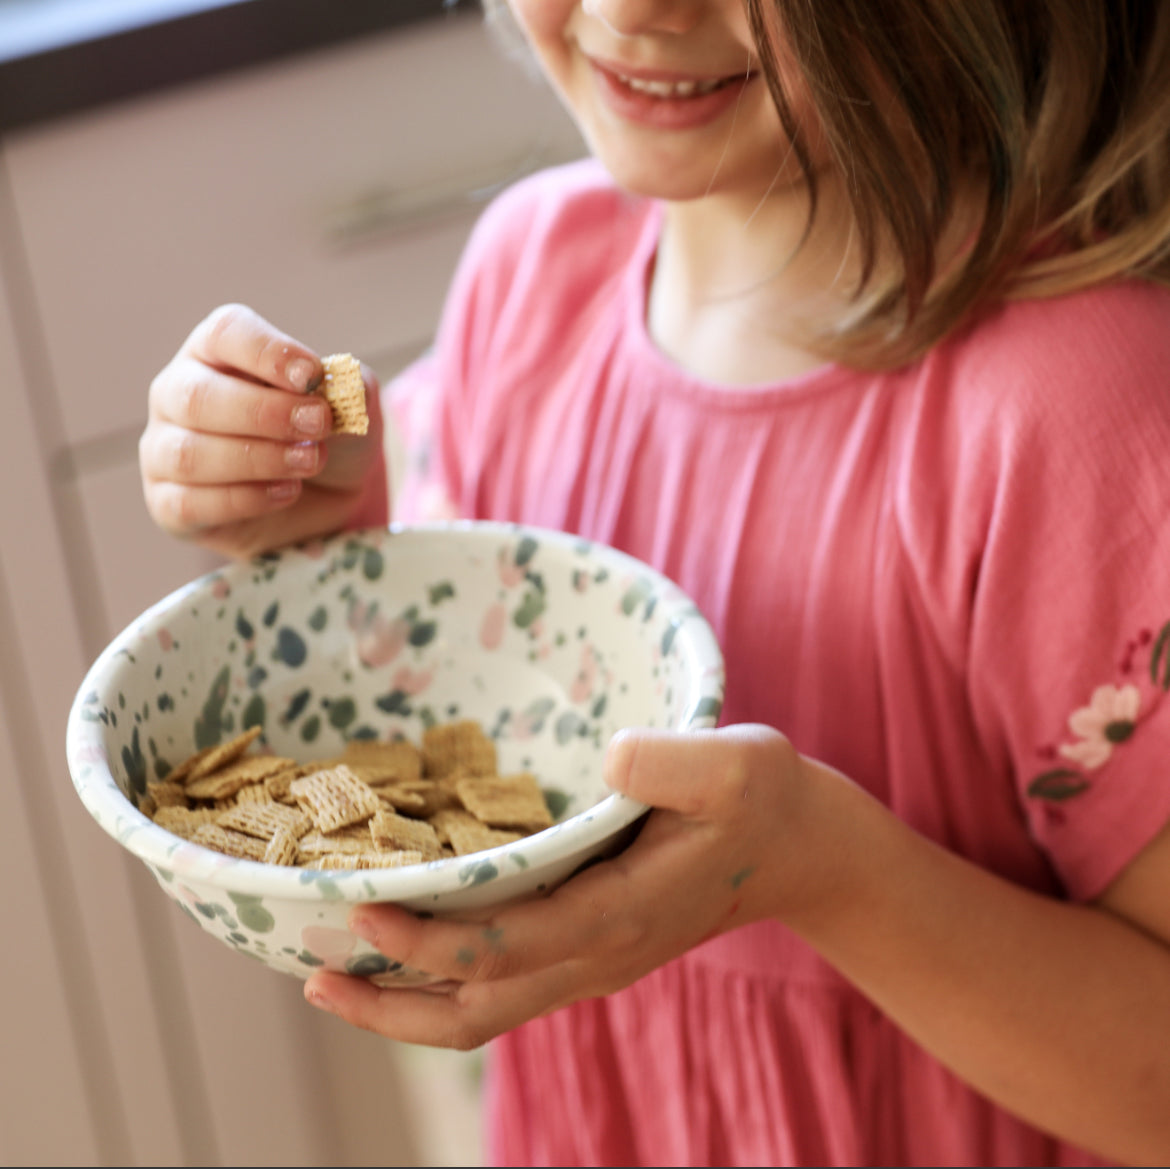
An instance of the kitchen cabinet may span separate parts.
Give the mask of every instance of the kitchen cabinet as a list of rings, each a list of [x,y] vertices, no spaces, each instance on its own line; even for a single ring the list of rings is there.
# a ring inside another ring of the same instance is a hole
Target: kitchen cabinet
[[[227,299],[244,301],[321,351],[352,350],[386,378],[428,345],[453,267],[485,196],[528,169],[578,156],[583,148],[560,106],[521,63],[508,58],[474,14],[425,20],[7,129],[0,141],[0,363],[6,374],[0,464],[0,867],[6,890],[0,1160],[10,1164],[470,1164],[476,1155],[474,1063],[399,1047],[314,1012],[301,1001],[301,984],[244,961],[192,926],[153,886],[153,879],[91,822],[72,790],[64,759],[64,719],[87,666],[115,632],[164,594],[216,563],[208,555],[158,533],[146,516],[136,469],[149,382],[204,313]],[[444,1116],[440,1132],[419,1119]]]

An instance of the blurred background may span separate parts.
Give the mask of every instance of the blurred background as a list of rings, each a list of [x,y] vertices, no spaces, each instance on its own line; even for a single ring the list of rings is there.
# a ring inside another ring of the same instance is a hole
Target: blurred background
[[[395,1045],[315,1012],[302,1003],[300,982],[248,962],[196,927],[156,889],[147,870],[98,830],[74,794],[63,756],[66,713],[88,666],[114,634],[172,589],[215,565],[208,556],[159,534],[145,514],[136,461],[149,383],[201,316],[228,299],[243,301],[321,352],[353,351],[387,379],[429,345],[450,273],[484,200],[501,185],[537,167],[579,156],[584,148],[551,93],[489,31],[474,0],[0,0],[0,726],[0,880],[5,953],[0,985],[0,1162],[11,1165],[474,1165],[481,1159],[478,1118],[481,1057]]]

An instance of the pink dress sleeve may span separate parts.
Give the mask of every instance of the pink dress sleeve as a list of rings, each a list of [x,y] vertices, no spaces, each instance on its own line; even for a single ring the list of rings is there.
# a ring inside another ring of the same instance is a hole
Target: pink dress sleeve
[[[984,384],[1002,385],[993,398],[1010,412],[1010,422],[984,428],[976,419],[954,447],[960,480],[995,482],[964,515],[981,555],[964,568],[972,594],[968,652],[973,710],[983,741],[1000,751],[1013,772],[1031,832],[1073,898],[1091,899],[1104,889],[1170,819],[1170,336],[1170,300],[1165,291],[1133,285],[1071,298],[1061,314],[1025,313],[1016,344],[1002,347],[992,363],[977,371]]]

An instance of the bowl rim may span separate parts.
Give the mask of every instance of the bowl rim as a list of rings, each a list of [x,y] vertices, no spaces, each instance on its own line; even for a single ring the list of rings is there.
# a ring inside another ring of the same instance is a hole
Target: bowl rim
[[[160,876],[201,882],[236,893],[296,900],[341,900],[354,903],[436,898],[467,889],[489,865],[503,878],[551,864],[574,852],[590,849],[648,813],[650,807],[617,791],[553,826],[513,842],[470,854],[396,868],[356,870],[329,870],[278,866],[228,856],[187,841],[158,826],[123,793],[113,778],[103,741],[102,724],[83,715],[95,692],[102,693],[110,676],[116,672],[129,642],[139,640],[142,630],[215,581],[247,576],[273,560],[376,535],[380,540],[445,533],[491,542],[527,535],[563,551],[598,552],[610,566],[626,568],[653,582],[663,612],[676,611],[685,621],[685,645],[696,668],[687,672],[695,680],[694,693],[677,729],[693,730],[716,726],[722,707],[725,678],[724,659],[712,628],[691,597],[669,577],[628,553],[593,539],[535,525],[501,521],[451,520],[403,523],[344,531],[297,543],[249,559],[230,562],[182,585],[146,609],[116,634],[89,667],[71,703],[66,726],[66,755],[73,785],[85,808],[104,830]]]

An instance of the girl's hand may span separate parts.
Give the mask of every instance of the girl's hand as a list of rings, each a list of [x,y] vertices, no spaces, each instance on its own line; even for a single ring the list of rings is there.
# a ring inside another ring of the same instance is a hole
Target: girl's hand
[[[443,990],[380,989],[364,979],[324,971],[313,974],[304,988],[308,1001],[356,1025],[397,1040],[469,1050],[530,1019],[579,1000],[619,990],[710,937],[774,913],[775,889],[792,890],[801,880],[788,833],[782,843],[778,828],[798,813],[803,768],[810,767],[779,733],[765,727],[739,726],[724,730],[682,733],[627,731],[614,738],[606,758],[606,783],[653,808],[636,840],[618,857],[592,866],[547,896],[469,920],[422,920],[392,905],[371,904],[354,907],[349,925],[385,955],[448,982]]]
[[[364,370],[370,426],[367,436],[332,436],[329,405],[313,391],[324,375],[318,356],[242,305],[224,305],[214,311],[194,329],[172,361],[156,376],[150,388],[148,421],[138,448],[147,511],[161,528],[222,554],[238,558],[347,527],[386,522],[388,507],[378,386],[371,373]]]

